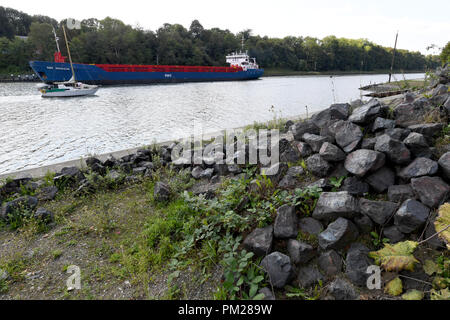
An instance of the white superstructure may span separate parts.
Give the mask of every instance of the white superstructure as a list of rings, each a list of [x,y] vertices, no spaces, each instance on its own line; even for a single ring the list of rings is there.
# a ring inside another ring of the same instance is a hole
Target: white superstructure
[[[259,69],[259,67],[257,63],[255,58],[250,58],[247,52],[248,51],[244,52],[234,52],[229,55],[226,56],[226,62],[230,64],[231,67],[235,66],[240,67],[242,67],[244,71],[246,71],[252,69]]]

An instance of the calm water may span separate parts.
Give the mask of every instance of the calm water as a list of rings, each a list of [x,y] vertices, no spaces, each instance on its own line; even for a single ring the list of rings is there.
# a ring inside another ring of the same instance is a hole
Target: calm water
[[[78,158],[90,154],[100,154],[182,137],[190,134],[200,125],[205,133],[251,124],[255,121],[272,120],[275,113],[269,109],[273,106],[277,116],[287,117],[305,114],[305,104],[311,113],[325,108],[334,102],[347,102],[360,98],[359,86],[386,81],[387,75],[354,75],[334,77],[318,76],[270,77],[255,81],[237,82],[194,83],[163,85],[103,87],[92,97],[45,99],[41,98],[35,83],[0,83],[0,174]],[[424,74],[406,74],[407,79],[421,78]],[[403,80],[403,75],[396,75],[394,79]]]

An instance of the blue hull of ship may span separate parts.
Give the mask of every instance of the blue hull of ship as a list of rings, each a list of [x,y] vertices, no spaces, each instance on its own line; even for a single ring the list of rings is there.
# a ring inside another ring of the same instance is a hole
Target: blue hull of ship
[[[247,80],[257,79],[263,75],[265,70],[261,69],[233,72],[108,72],[94,65],[80,64],[73,64],[76,80],[89,84],[113,85],[124,84],[138,84],[161,83],[193,82],[224,81]],[[36,61],[30,61],[30,66],[41,80],[47,83],[68,81],[72,75],[69,63],[63,63]]]

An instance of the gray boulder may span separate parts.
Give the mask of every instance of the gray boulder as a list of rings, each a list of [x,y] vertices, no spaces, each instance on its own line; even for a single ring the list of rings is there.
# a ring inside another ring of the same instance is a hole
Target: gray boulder
[[[328,108],[312,116],[312,120],[320,129],[327,125],[330,121],[337,120],[345,120],[348,118],[350,110],[350,105],[346,103],[347,104],[333,104]]]
[[[383,236],[388,239],[391,244],[393,244],[401,241],[405,238],[405,234],[402,233],[397,226],[393,225],[394,226],[390,226],[383,229]]]
[[[349,121],[359,124],[366,124],[372,121],[377,117],[381,115],[383,111],[383,108],[380,103],[377,99],[372,99],[366,104],[354,110],[352,114],[349,118]]]
[[[351,152],[357,148],[363,137],[363,134],[361,128],[349,121],[338,121],[335,126],[335,135],[336,143],[347,153]]]
[[[195,179],[200,179],[203,172],[203,168],[199,166],[195,166],[191,172],[192,177]]]
[[[368,267],[374,263],[368,256],[370,250],[367,247],[360,243],[353,243],[350,247],[347,254],[346,261],[346,269],[345,273],[347,277],[351,280],[353,284],[360,286],[366,286],[367,279],[370,275],[366,272]]]
[[[313,134],[305,133],[302,138],[302,140],[306,142],[307,144],[311,146],[312,151],[315,153],[319,152],[322,145],[324,143],[328,141],[328,138]]]
[[[374,201],[362,198],[359,202],[361,213],[369,217],[376,223],[380,225],[384,225],[388,222],[389,218],[393,216],[394,213],[397,208],[397,203],[386,201]]]
[[[402,128],[390,128],[392,129],[388,129],[384,130],[384,132],[377,134],[380,135],[385,134],[389,136],[393,139],[403,141],[411,132],[411,130]]]
[[[436,174],[438,170],[438,163],[434,161],[427,158],[417,158],[406,167],[401,170],[398,176],[406,180],[423,176],[432,175]]]
[[[276,300],[275,297],[272,292],[268,287],[263,287],[265,288],[261,288],[258,292],[258,294],[263,294],[264,296],[263,300],[269,301],[274,300]]]
[[[54,219],[54,214],[50,211],[42,207],[39,207],[34,214],[34,218],[43,222],[48,223],[52,222]]]
[[[310,217],[306,217],[299,220],[299,228],[302,233],[312,235],[317,235],[324,230],[322,223],[315,219]]]
[[[415,198],[415,196],[410,184],[406,184],[408,185],[393,185],[388,188],[388,199],[393,202],[401,203],[406,200]]]
[[[438,135],[440,132],[441,134],[443,127],[444,129],[444,124],[442,123],[422,123],[420,124],[412,125],[407,128],[411,130],[411,131],[419,133],[423,135],[428,138],[431,138]]]
[[[377,117],[374,122],[372,128],[372,132],[375,132],[381,130],[387,129],[391,129],[395,127],[395,121],[393,120]]]
[[[270,253],[272,248],[273,236],[273,226],[269,226],[264,228],[258,228],[252,231],[245,239],[243,243],[244,248],[248,251],[250,251],[254,253],[258,256],[262,257]]]
[[[422,134],[415,132],[411,132],[403,141],[408,148],[415,157],[423,157],[427,158],[431,157],[432,154],[428,144],[425,138]]]
[[[311,120],[304,120],[306,121],[301,121],[293,125],[290,129],[293,135],[295,140],[300,141],[305,133],[315,134],[319,134],[320,132],[320,128]]]
[[[314,175],[318,177],[326,177],[329,173],[331,171],[332,167],[329,162],[328,162],[322,158],[319,154],[315,154],[311,156],[306,160],[307,169]]]
[[[310,261],[310,260],[316,256],[316,252],[314,248],[310,245],[309,244],[292,239],[291,238],[288,242],[287,247],[288,252],[292,262],[295,264],[305,264]]]
[[[385,156],[383,153],[371,150],[361,149],[353,152],[349,154],[346,158],[345,162],[345,166],[346,170],[355,175],[361,177],[365,175],[371,171],[375,171],[381,168],[385,163]]]
[[[283,205],[282,207],[278,208],[274,226],[274,236],[279,239],[296,238],[298,234],[298,218],[296,213],[295,206]]]
[[[362,214],[359,216],[354,218],[353,220],[356,225],[361,233],[363,234],[365,233],[369,233],[373,230],[374,226],[374,224],[371,219],[367,216],[363,214]]]
[[[415,231],[425,223],[427,219],[430,212],[428,208],[421,203],[413,199],[409,199],[404,201],[401,206],[395,214],[394,219],[395,224],[400,232],[408,234]]]
[[[350,221],[344,218],[338,218],[337,220],[329,224],[326,230],[319,234],[319,245],[323,250],[332,249],[339,250],[345,248],[349,244],[357,239],[358,235],[358,230],[356,226]]]
[[[361,145],[361,149],[366,149],[373,150],[376,143],[376,138],[364,138],[362,141]]]
[[[320,196],[313,213],[312,217],[319,220],[332,221],[339,217],[351,218],[355,216],[359,213],[358,200],[347,192],[343,191],[341,192],[323,192]]]
[[[376,192],[381,193],[388,189],[388,187],[395,184],[395,173],[390,169],[386,167],[383,167],[374,173],[366,177],[365,180]]]
[[[441,156],[438,162],[440,168],[443,173],[443,176],[448,180],[450,180],[450,152],[448,152]]]
[[[342,268],[342,258],[333,250],[330,250],[323,252],[319,257],[317,262],[320,269],[327,278],[329,279],[335,276],[341,272]]]
[[[358,294],[353,285],[348,281],[340,278],[336,278],[329,286],[329,294],[335,298],[335,300],[357,300],[358,298]]]
[[[420,98],[411,103],[404,103],[397,106],[394,110],[394,117],[397,126],[406,127],[420,123],[424,121],[425,117],[433,108],[433,107],[426,98]]]
[[[154,189],[154,198],[156,201],[163,202],[168,201],[170,197],[170,189],[168,185],[164,183],[159,181],[160,182],[156,182]]]
[[[311,148],[307,143],[303,142],[298,142],[297,144],[296,142],[297,150],[298,150],[301,157],[304,158],[305,158],[311,155],[313,152]]]
[[[265,257],[261,262],[260,266],[266,271],[269,277],[269,280],[275,288],[282,289],[286,285],[291,282],[294,276],[294,270],[289,257],[279,252],[273,252]]]
[[[431,208],[437,208],[447,200],[449,195],[450,189],[447,183],[446,183],[439,177],[433,177],[423,176],[425,177],[416,178],[411,180],[411,186],[417,198],[424,204]]]
[[[323,143],[319,151],[319,154],[324,160],[332,162],[336,162],[344,160],[346,157],[345,153],[338,147],[328,142],[324,142],[326,143]]]
[[[366,183],[360,180],[360,178],[356,177],[349,177],[345,179],[341,188],[342,191],[346,191],[350,194],[356,196],[361,196],[369,192],[369,185]]]
[[[0,211],[0,219],[6,220],[10,219],[8,217],[9,214],[14,214],[14,212],[19,211],[26,210],[30,212],[35,210],[37,206],[38,202],[37,198],[32,196],[26,195],[13,200],[8,202],[3,203],[2,207]]]
[[[278,184],[288,169],[288,165],[285,163],[280,163],[282,162],[272,165],[271,167],[262,169],[262,173],[263,173],[273,182],[277,184]]]
[[[298,270],[298,274],[297,281],[299,285],[299,287],[304,288],[308,288],[320,282],[319,281],[325,280],[323,276],[316,265],[312,264],[309,265],[304,267],[302,267]]]
[[[385,134],[378,137],[375,145],[374,150],[385,153],[388,158],[395,164],[405,164],[409,163],[411,155],[409,150],[404,143],[398,140],[393,139],[388,135]]]
[[[55,186],[46,186],[48,187],[43,187],[37,194],[37,198],[41,201],[49,201],[54,199],[55,198],[58,191],[58,188]]]
[[[290,167],[287,171],[286,175],[282,178],[278,185],[282,188],[292,188],[296,187],[299,183],[299,178],[304,174],[304,170],[303,167],[299,166],[294,166],[296,167]]]

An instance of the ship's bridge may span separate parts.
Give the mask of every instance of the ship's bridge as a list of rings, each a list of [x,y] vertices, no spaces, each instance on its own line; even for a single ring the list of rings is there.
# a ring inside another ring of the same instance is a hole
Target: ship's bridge
[[[236,53],[234,52],[229,55],[226,56],[226,62],[230,64],[231,67],[235,66],[240,67],[242,67],[244,71],[251,69],[259,69],[259,67],[257,63],[255,58],[250,58],[247,53],[248,52],[242,52]]]

